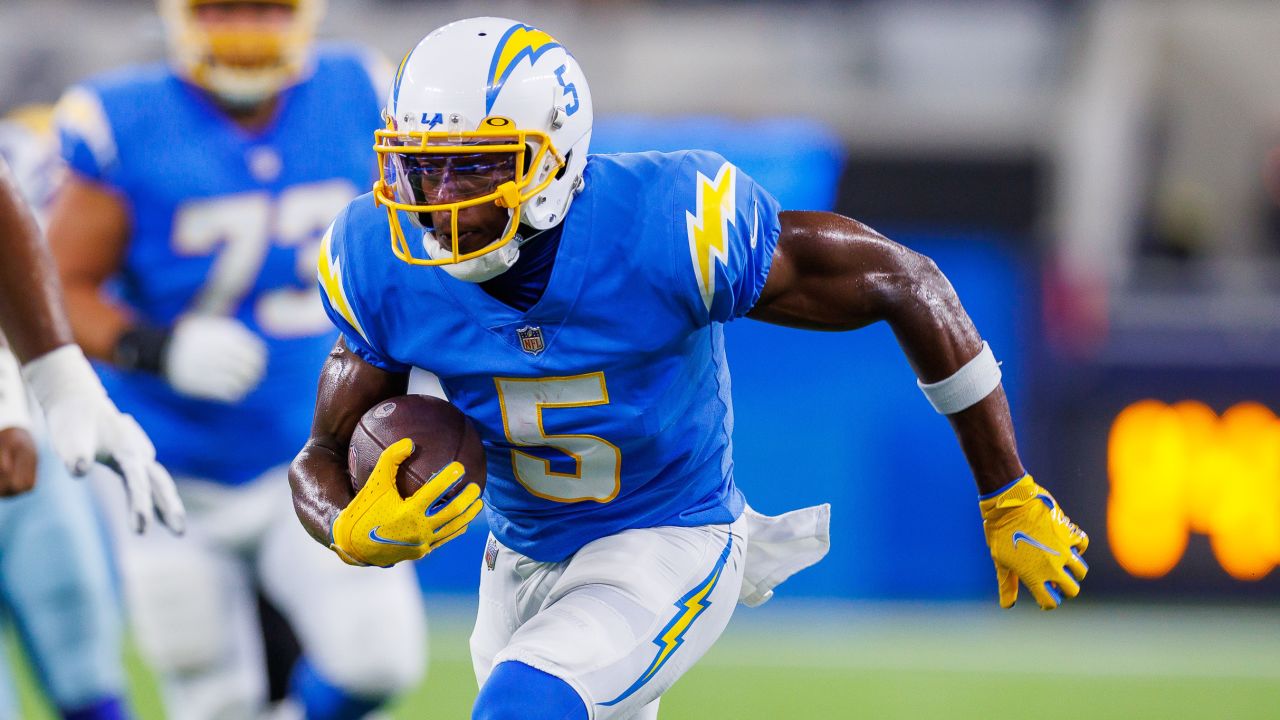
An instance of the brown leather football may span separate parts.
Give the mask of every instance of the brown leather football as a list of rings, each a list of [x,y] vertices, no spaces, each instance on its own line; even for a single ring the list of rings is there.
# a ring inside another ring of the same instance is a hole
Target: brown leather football
[[[485,455],[479,434],[466,416],[449,402],[439,398],[421,395],[403,395],[380,402],[364,414],[353,433],[349,447],[348,469],[353,489],[358,492],[367,481],[384,449],[404,437],[412,439],[415,446],[413,453],[401,464],[397,478],[397,487],[402,497],[407,498],[446,465],[455,460],[462,463],[466,472],[462,481],[440,500],[448,500],[468,482],[474,482],[484,489],[486,477]]]

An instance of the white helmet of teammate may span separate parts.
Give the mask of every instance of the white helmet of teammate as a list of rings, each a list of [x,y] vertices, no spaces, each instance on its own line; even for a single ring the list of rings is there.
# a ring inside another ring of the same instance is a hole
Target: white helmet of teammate
[[[188,80],[206,89],[228,104],[240,107],[257,105],[299,80],[306,66],[307,54],[325,10],[325,0],[159,0],[161,17],[164,21],[171,60],[179,73]],[[282,20],[259,23],[233,22],[202,22],[199,15],[234,9],[237,4],[256,4],[260,12],[274,5],[289,14]]]
[[[586,80],[575,58],[549,34],[528,25],[504,18],[483,17],[458,21],[431,32],[402,60],[384,112],[388,129],[375,133],[381,178],[375,186],[375,201],[387,208],[396,256],[411,264],[436,265],[458,278],[480,283],[510,268],[519,256],[521,224],[540,231],[561,223],[581,186],[592,128],[592,103]],[[489,202],[509,210],[506,231],[483,247],[463,251],[459,248],[458,210]],[[415,256],[400,224],[401,214],[423,231],[424,258]],[[453,227],[447,245],[437,239],[429,213],[448,210]]]

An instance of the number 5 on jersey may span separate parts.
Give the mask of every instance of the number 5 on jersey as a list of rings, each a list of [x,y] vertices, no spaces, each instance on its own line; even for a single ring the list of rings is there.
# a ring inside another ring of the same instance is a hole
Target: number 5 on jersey
[[[589,500],[602,503],[609,502],[617,495],[620,485],[621,452],[616,446],[597,436],[546,434],[543,424],[543,411],[606,405],[609,401],[604,374],[597,372],[578,376],[526,379],[522,378],[495,378],[505,432],[508,440],[515,445],[552,448],[571,457],[575,464],[575,473],[555,472],[549,460],[514,448],[511,452],[513,469],[517,480],[533,495],[547,500],[569,503]]]

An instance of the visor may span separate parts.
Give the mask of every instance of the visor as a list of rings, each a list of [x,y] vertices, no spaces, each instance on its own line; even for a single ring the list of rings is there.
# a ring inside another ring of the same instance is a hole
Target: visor
[[[481,123],[481,129],[472,131],[415,131],[377,130],[374,149],[378,156],[380,177],[374,187],[375,202],[386,208],[391,229],[393,253],[402,261],[417,265],[453,265],[494,251],[511,242],[519,225],[521,205],[545,189],[565,163],[545,132],[514,130],[514,123],[505,117],[490,117]],[[502,235],[480,249],[462,253],[458,245],[458,210],[491,202],[510,211],[510,219]],[[429,231],[434,230],[430,213],[448,211],[451,219],[451,248],[444,258],[417,257],[405,237],[399,213],[406,213],[412,224]]]

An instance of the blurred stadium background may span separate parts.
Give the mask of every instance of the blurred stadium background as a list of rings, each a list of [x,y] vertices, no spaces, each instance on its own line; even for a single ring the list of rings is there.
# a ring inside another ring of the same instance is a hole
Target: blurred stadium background
[[[594,151],[706,147],[722,152],[771,189],[787,209],[834,208],[936,258],[1002,360],[1026,464],[1092,536],[1085,596],[1058,613],[1041,615],[1030,601],[1000,613],[968,472],[947,424],[929,409],[887,328],[827,336],[740,322],[729,329],[735,383],[737,475],[754,506],[769,513],[823,500],[833,504],[832,553],[823,563],[788,582],[769,606],[740,612],[720,645],[664,699],[664,718],[1146,718],[1280,717],[1280,454],[1280,70],[1280,4],[1239,0],[947,0],[689,2],[331,0],[325,36],[359,40],[397,59],[429,29],[477,13],[513,16],[546,28],[575,52],[591,80],[598,116]],[[0,111],[55,99],[66,85],[101,68],[164,57],[160,25],[149,0],[5,0],[0,10]],[[483,527],[419,567],[433,609],[432,678],[396,708],[395,717],[464,717],[475,691],[465,641]],[[131,660],[142,717],[159,716],[144,666]],[[26,713],[47,718],[27,683]],[[904,505],[898,485],[918,486]]]

